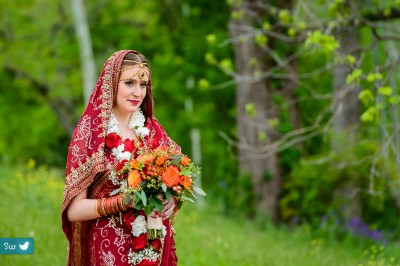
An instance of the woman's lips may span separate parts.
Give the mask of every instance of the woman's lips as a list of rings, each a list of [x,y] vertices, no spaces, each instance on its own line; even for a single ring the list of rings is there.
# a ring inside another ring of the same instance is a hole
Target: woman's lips
[[[141,102],[140,101],[132,100],[128,100],[129,102],[135,105],[137,105]]]

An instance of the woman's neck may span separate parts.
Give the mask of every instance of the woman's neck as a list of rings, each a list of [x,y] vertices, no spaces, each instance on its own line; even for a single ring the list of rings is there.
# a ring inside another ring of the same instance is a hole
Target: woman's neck
[[[124,128],[128,128],[129,121],[132,114],[128,113],[124,113],[122,114],[117,110],[113,110],[114,113],[118,121],[119,126]]]

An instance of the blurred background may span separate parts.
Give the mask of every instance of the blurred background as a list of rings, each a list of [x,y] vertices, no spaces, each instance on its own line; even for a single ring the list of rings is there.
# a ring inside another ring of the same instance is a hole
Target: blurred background
[[[289,0],[285,1],[261,0],[152,0],[76,0],[64,1],[42,0],[0,0],[0,200],[0,237],[34,237],[35,255],[0,255],[0,265],[65,265],[68,244],[62,232],[60,218],[66,154],[71,136],[106,59],[116,50],[133,49],[145,55],[151,63],[156,116],[168,133],[202,169],[202,185],[208,196],[194,204],[186,203],[176,218],[178,265],[400,265],[399,241],[400,181],[399,94],[400,0]]]

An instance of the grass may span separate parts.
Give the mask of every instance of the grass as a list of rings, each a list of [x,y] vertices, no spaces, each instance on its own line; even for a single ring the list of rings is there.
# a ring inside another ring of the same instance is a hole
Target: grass
[[[349,240],[341,242],[316,237],[305,227],[290,230],[286,229],[277,229],[272,226],[268,226],[261,230],[254,222],[239,218],[228,218],[220,215],[215,207],[209,202],[202,208],[190,203],[185,204],[177,216],[175,226],[177,233],[176,237],[179,266],[214,265],[252,265],[268,266],[281,265],[285,266],[298,265],[344,265],[364,266],[371,265],[400,265],[400,256],[397,245],[392,244],[385,247],[371,245]],[[32,161],[19,170],[10,169],[0,166],[0,211],[1,215],[0,224],[0,237],[34,237],[35,250],[33,255],[0,255],[0,265],[4,266],[13,265],[65,265],[67,248],[67,242],[61,229],[60,212],[63,190],[63,171],[51,171],[43,167],[36,167]]]

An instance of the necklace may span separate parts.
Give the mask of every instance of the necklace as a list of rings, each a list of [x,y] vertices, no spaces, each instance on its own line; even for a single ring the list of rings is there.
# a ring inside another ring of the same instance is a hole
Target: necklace
[[[111,149],[111,154],[115,157],[117,161],[128,160],[131,158],[131,155],[134,148],[136,146],[133,140],[128,139],[123,139],[121,135],[119,127],[118,120],[114,113],[112,112],[109,120],[107,133],[106,140],[106,146]],[[133,115],[132,113],[130,120],[128,124],[128,128],[133,130],[138,137],[142,139],[150,133],[149,129],[144,126],[145,118],[143,114],[139,108]]]

